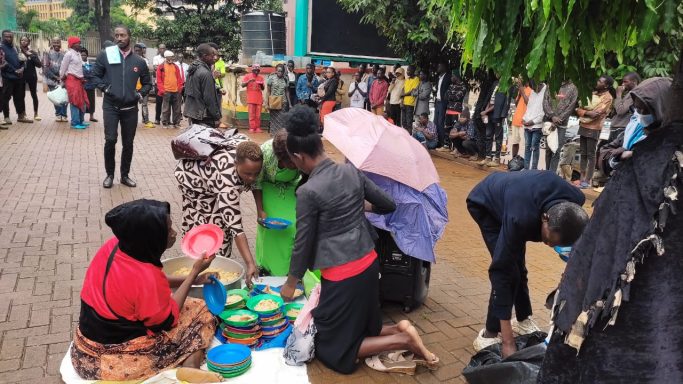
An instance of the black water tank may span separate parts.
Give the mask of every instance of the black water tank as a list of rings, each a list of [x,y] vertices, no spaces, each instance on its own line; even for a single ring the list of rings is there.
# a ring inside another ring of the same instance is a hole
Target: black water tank
[[[286,54],[286,34],[285,17],[279,13],[255,11],[242,16],[241,22],[242,36],[242,50],[244,56],[250,57],[260,51],[267,55]]]

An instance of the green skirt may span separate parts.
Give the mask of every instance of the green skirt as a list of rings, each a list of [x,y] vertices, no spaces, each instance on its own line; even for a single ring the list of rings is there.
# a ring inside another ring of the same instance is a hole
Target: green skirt
[[[296,204],[295,185],[290,184],[286,187],[281,184],[275,184],[263,181],[262,186],[263,208],[269,217],[283,218],[292,222],[290,226],[283,230],[268,229],[258,225],[257,230],[255,251],[257,264],[272,276],[286,276],[289,271],[290,262],[296,231]]]

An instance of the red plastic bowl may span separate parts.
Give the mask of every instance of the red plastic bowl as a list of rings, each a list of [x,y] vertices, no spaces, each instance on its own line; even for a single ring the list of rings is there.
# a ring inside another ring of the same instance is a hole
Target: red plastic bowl
[[[216,253],[222,245],[224,237],[224,233],[221,228],[214,224],[203,224],[193,228],[187,232],[181,242],[181,248],[184,254],[193,259],[199,259],[204,251],[209,255]]]

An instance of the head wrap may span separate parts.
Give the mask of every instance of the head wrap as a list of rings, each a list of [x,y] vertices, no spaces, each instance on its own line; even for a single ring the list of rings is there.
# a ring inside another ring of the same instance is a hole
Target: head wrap
[[[131,257],[139,261],[162,267],[160,259],[167,247],[169,234],[167,221],[170,214],[170,203],[153,200],[140,199],[122,204],[109,211],[105,217],[105,222],[111,229],[119,241],[119,249]]]
[[[251,68],[252,70],[257,69],[261,70],[260,69],[260,64],[252,64],[252,68]]]
[[[671,88],[672,80],[671,78],[659,77],[653,77],[645,80],[628,93],[634,99],[640,99],[650,110],[656,121],[661,122],[664,117],[667,98],[669,97],[669,89]]]
[[[67,41],[68,43],[68,47],[70,48],[75,44],[77,44],[81,42],[80,38],[75,36],[70,36]]]
[[[164,51],[164,56],[165,58],[174,57],[174,53],[172,51],[168,50]]]

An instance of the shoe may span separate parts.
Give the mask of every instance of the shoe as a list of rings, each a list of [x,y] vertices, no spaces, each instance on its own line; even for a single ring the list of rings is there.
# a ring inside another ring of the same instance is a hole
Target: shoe
[[[2,121],[2,125],[12,125],[12,122],[10,118],[5,118],[3,122]]]
[[[33,123],[33,120],[28,118],[24,115],[20,115],[17,121],[23,123]]]
[[[135,188],[136,186],[136,182],[129,177],[127,176],[122,176],[120,182],[121,180],[121,184],[125,185],[131,188]]]
[[[170,127],[164,124],[162,124],[161,128],[163,129],[167,129]]]
[[[155,128],[155,125],[151,122],[147,121],[149,122],[144,123],[144,127],[147,128]]]
[[[449,153],[456,158],[462,157],[462,155],[456,150],[454,150]]]
[[[487,338],[483,336],[486,331],[484,328],[479,333],[476,339],[474,340],[473,345],[475,352],[478,352],[483,349],[489,346],[502,343],[502,339],[498,336],[491,338]]]
[[[467,159],[470,161],[478,161],[479,159],[480,158],[476,155],[472,155],[474,156],[471,156]]]
[[[477,164],[481,166],[485,166],[491,161],[493,160],[489,158],[485,158],[483,159],[477,163]]]
[[[0,130],[8,130],[9,128],[9,127],[3,124],[0,124]]]
[[[59,122],[67,122],[69,121],[67,117],[65,116],[59,116],[57,120]]]
[[[518,335],[527,335],[536,332],[541,332],[541,330],[535,322],[531,317],[530,317],[525,320],[519,323],[516,318],[512,318],[511,324],[513,332]]]
[[[87,127],[88,126],[92,123],[83,121],[80,125],[83,125]]]
[[[87,127],[86,125],[80,124],[78,125],[71,125],[71,128],[76,129],[86,129]]]
[[[160,125],[161,124],[159,120],[155,120],[157,121],[154,121],[154,125]]]
[[[103,187],[108,189],[111,188],[112,188],[113,184],[114,177],[112,175],[108,175],[104,180],[103,183]]]
[[[584,181],[581,181],[579,185],[579,188],[582,189],[589,189],[591,187],[589,183]]]
[[[441,147],[436,149],[437,152],[449,152],[451,151],[449,147]]]
[[[487,163],[486,166],[488,167],[495,168],[500,166],[500,161],[497,159],[493,159]]]
[[[34,121],[41,121],[42,119],[41,117],[36,115],[35,117],[34,115]]]
[[[174,124],[172,128],[175,129],[179,129],[180,127],[180,125],[178,124]]]
[[[56,122],[62,122],[64,121],[62,117],[63,116],[56,116]]]
[[[92,117],[88,120],[91,122],[95,123],[99,121],[100,120],[98,120],[95,118]]]

